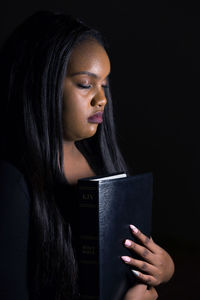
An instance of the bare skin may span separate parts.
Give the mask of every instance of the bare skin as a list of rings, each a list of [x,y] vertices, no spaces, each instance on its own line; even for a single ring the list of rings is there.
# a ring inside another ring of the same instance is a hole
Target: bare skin
[[[72,142],[65,142],[64,145],[64,167],[65,175],[69,184],[74,185],[78,182],[76,181],[81,178],[95,176],[95,174],[88,164],[85,158],[84,157],[76,147],[74,143]]]
[[[85,41],[74,49],[70,58],[67,74],[64,82],[63,97],[63,121],[64,141],[73,142],[91,137],[95,134],[99,123],[89,121],[88,118],[98,112],[103,112],[107,101],[105,95],[105,91],[107,82],[107,78],[110,72],[110,62],[106,51],[97,42],[91,41]]]
[[[64,84],[63,95],[63,126],[64,136],[63,140],[64,160],[64,167],[66,178],[70,184],[76,184],[78,179],[95,175],[93,171],[88,164],[86,160],[75,145],[75,141],[76,141],[93,136],[96,132],[99,123],[93,123],[88,121],[88,118],[97,112],[103,112],[107,101],[105,95],[105,89],[107,82],[107,78],[110,72],[110,62],[107,54],[103,47],[99,45],[96,41],[89,40],[84,42],[78,47],[75,48],[70,58],[67,74]]]
[[[107,101],[105,95],[105,90],[108,76],[110,72],[110,62],[107,54],[103,47],[93,40],[89,40],[83,42],[73,50],[69,63],[63,89],[63,133],[64,170],[67,181],[71,184],[76,184],[78,179],[95,175],[93,171],[84,157],[76,147],[75,142],[92,136],[96,133],[99,123],[90,121],[90,117],[99,112],[103,112]],[[139,271],[136,276],[140,279],[143,284],[138,284],[129,290],[125,296],[124,300],[152,300],[157,299],[157,294],[154,287],[161,283],[169,280],[174,272],[174,265],[172,259],[166,251],[154,243],[152,239],[149,239],[139,231],[133,231],[133,235],[137,237],[142,244],[142,246],[129,240],[130,246],[124,245],[134,252],[138,253],[141,257],[141,260],[135,260],[130,257],[128,262],[123,260],[126,264],[130,265],[132,269],[137,268]],[[147,285],[152,287],[147,290]]]
[[[156,300],[158,297],[158,295],[155,289],[155,288],[152,287],[148,289],[146,285],[144,284],[138,284],[131,288],[129,290],[126,294],[124,298],[124,300]]]
[[[166,251],[155,243],[152,238],[149,238],[140,231],[135,226],[131,225],[132,232],[133,236],[137,238],[142,245],[140,245],[130,240],[125,240],[124,246],[130,250],[138,254],[141,258],[141,260],[135,259],[131,257],[127,256],[121,256],[122,260],[127,264],[133,269],[140,270],[132,273],[143,282],[151,286],[157,286],[162,283],[168,281],[172,276],[174,272],[174,264],[172,259]],[[144,274],[144,272],[148,274]]]

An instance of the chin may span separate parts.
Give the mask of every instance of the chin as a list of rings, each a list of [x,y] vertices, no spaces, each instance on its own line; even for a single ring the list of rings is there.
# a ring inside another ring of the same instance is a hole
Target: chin
[[[89,138],[95,135],[97,131],[98,125],[99,124],[92,124],[89,129],[86,133],[85,135],[86,137],[84,138]]]
[[[79,137],[80,138],[76,140],[81,140],[93,137],[96,133],[97,131],[97,127],[95,130],[91,130],[84,134]]]

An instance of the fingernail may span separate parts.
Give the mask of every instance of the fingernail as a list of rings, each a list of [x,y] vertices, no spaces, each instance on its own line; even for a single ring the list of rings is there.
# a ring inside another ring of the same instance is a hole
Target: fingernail
[[[126,239],[124,244],[126,245],[124,246],[131,246],[132,242],[131,241],[127,239],[127,241]]]
[[[135,274],[133,275],[139,276],[139,272],[135,270],[130,270]]]
[[[131,230],[135,233],[139,232],[138,231],[138,230],[134,225],[130,225]]]
[[[130,257],[126,256],[121,256],[122,260],[126,262],[130,262],[131,258],[130,260]]]

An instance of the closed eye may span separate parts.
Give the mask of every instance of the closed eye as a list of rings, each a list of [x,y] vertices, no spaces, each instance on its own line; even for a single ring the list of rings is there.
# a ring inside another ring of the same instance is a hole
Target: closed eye
[[[78,87],[82,89],[88,89],[92,86],[91,85],[79,84],[77,84]]]
[[[78,88],[83,89],[88,89],[92,87],[92,85],[91,84],[87,85],[88,84],[81,84],[79,83],[77,84]],[[108,85],[107,84],[103,84],[102,87],[103,89],[107,89],[108,87]]]

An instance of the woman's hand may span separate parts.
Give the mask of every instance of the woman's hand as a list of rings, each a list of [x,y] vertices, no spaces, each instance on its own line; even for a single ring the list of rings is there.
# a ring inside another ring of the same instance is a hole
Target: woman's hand
[[[133,235],[140,241],[142,245],[140,245],[130,240],[126,240],[124,245],[130,250],[138,254],[143,260],[136,259],[128,256],[123,256],[121,257],[124,262],[130,266],[131,266],[133,274],[139,279],[146,284],[150,286],[156,286],[164,282],[167,282],[172,276],[174,272],[174,264],[172,259],[168,253],[164,249],[160,247],[150,238],[145,235],[134,226],[130,225]],[[134,270],[135,267],[138,270]]]
[[[156,288],[151,287],[150,289],[147,289],[147,285],[143,284],[136,284],[135,286],[129,289],[124,298],[124,300],[156,300],[158,297],[158,295],[155,289]]]

